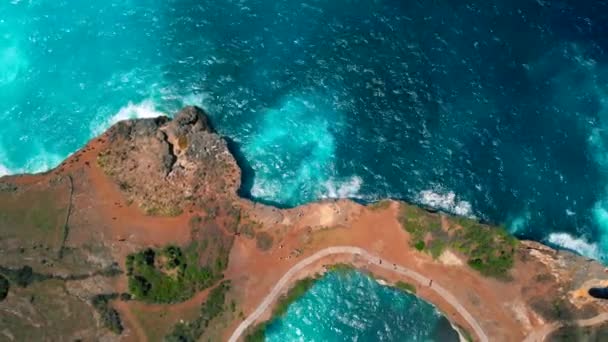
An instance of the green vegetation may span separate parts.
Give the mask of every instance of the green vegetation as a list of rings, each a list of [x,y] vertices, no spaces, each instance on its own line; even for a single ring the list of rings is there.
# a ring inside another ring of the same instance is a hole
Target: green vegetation
[[[35,282],[46,280],[51,278],[51,276],[35,273],[31,267],[26,265],[18,269],[12,269],[0,266],[0,272],[4,278],[9,280],[18,286],[24,288]]]
[[[248,342],[265,342],[265,334],[267,329],[271,322],[272,321],[267,321],[262,323],[261,323],[254,327],[254,328],[250,333],[245,336],[245,341]]]
[[[413,285],[412,284],[401,281],[398,281],[395,285],[395,287],[401,290],[412,293],[412,294],[416,294],[416,287]]]
[[[474,220],[465,218],[460,218],[456,220],[461,229],[457,231],[456,238],[451,244],[454,248],[468,257],[468,264],[481,273],[485,275],[500,278],[505,276],[513,265],[514,261],[514,256],[518,242],[516,238],[512,236],[502,227],[492,227],[484,226]]]
[[[124,329],[119,315],[117,311],[109,305],[109,301],[119,298],[119,295],[114,293],[115,294],[108,294],[96,295],[92,300],[92,305],[100,315],[103,325],[111,331],[117,334],[121,334]]]
[[[256,235],[256,247],[261,250],[263,251],[267,251],[272,247],[273,243],[273,238],[269,233],[265,232],[258,232]]]
[[[289,306],[294,302],[301,297],[315,284],[318,279],[317,277],[308,277],[298,281],[285,295],[280,298],[273,311],[273,316],[283,316],[287,311]]]
[[[440,239],[436,239],[431,242],[429,247],[429,251],[433,258],[436,259],[441,256],[446,246],[446,242]]]
[[[223,281],[211,291],[206,301],[202,304],[200,314],[195,320],[184,323],[178,323],[170,334],[164,339],[167,341],[183,342],[198,341],[208,327],[213,319],[219,317],[222,313],[226,311],[226,294],[230,289],[230,281]]]
[[[315,277],[307,277],[297,282],[288,292],[288,293],[280,298],[274,309],[273,314],[271,319],[265,322],[261,323],[254,327],[252,331],[247,334],[245,338],[245,342],[263,342],[265,339],[265,332],[267,328],[274,320],[277,317],[283,316],[287,311],[289,306],[308,291],[316,282],[319,278]],[[352,269],[351,265],[343,264],[338,264],[331,266],[330,270],[335,271],[343,271]]]
[[[10,286],[9,282],[7,278],[0,274],[0,302],[4,300],[7,296],[9,291]]]
[[[512,236],[502,227],[491,227],[480,223],[472,219],[452,216],[448,216],[446,227],[442,227],[440,214],[428,212],[420,208],[402,203],[399,218],[403,227],[411,236],[414,248],[421,251],[426,251],[437,259],[447,247],[466,256],[469,265],[484,275],[499,278],[506,278],[510,269],[513,265],[515,252],[518,240]]]
[[[194,242],[183,250],[179,247],[170,245],[161,250],[149,249],[128,256],[126,260],[126,266],[129,283],[129,291],[137,299],[149,302],[162,303],[171,303],[185,300],[191,297],[195,293],[209,287],[222,278],[222,273],[227,265],[228,251],[219,246],[219,251],[215,259],[205,264],[201,264],[201,255],[207,250],[207,244]]]
[[[328,268],[329,271],[333,272],[342,273],[346,273],[351,271],[355,269],[355,267],[350,264],[342,263],[339,263],[331,265]]]
[[[401,204],[399,219],[404,228],[412,237],[412,241],[420,242],[421,240],[424,244],[428,234],[440,234],[441,230],[441,220],[439,215],[428,212],[421,208],[405,204]]]

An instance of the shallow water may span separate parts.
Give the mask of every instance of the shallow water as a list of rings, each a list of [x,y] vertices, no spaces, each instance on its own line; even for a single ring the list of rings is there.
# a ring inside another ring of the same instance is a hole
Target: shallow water
[[[236,141],[249,168],[244,193],[256,199],[288,207],[324,197],[350,197],[368,201],[389,196],[427,204],[449,211],[502,223],[521,236],[549,242],[604,260],[608,250],[607,111],[608,92],[606,62],[608,5],[603,1],[432,1],[292,1],[288,0],[190,1],[75,1],[11,0],[0,4],[0,174],[48,170],[118,119],[171,113],[185,104],[198,104],[209,111],[218,130]]]
[[[291,305],[285,315],[272,322],[268,327],[266,333],[266,342],[298,341],[439,341],[443,342],[458,341],[458,335],[446,319],[431,305],[414,296],[389,287],[380,285],[376,280],[362,273],[354,271],[331,272],[322,277],[306,294]]]

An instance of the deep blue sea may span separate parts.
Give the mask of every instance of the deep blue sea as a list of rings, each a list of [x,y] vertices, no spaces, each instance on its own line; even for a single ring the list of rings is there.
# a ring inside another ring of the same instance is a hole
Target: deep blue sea
[[[375,280],[360,272],[351,271],[349,272],[330,272],[316,282],[306,294],[291,305],[285,315],[270,323],[266,331],[266,340],[270,342],[303,341],[388,341],[419,342],[426,341],[449,342],[459,342],[458,334],[444,317],[431,305],[414,296],[380,284]]]
[[[545,0],[499,0],[495,1],[423,0],[198,0],[6,0],[0,1],[0,174],[42,171],[52,167],[119,119],[171,114],[186,103],[206,108],[216,128],[236,143],[245,173],[243,194],[264,202],[288,207],[326,197],[352,197],[366,202],[390,196],[505,225],[514,233],[574,250],[606,262],[608,253],[608,4],[602,0],[553,1]]]

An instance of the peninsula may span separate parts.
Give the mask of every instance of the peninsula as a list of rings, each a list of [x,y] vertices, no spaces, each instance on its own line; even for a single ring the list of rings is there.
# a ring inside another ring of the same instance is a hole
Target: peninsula
[[[367,272],[389,284],[409,290],[438,307],[466,337],[476,341],[594,340],[608,337],[608,301],[591,297],[588,289],[608,287],[608,274],[602,264],[566,251],[558,251],[532,241],[519,241],[500,228],[390,199],[366,206],[347,200],[327,200],[283,210],[240,197],[241,169],[234,156],[237,149],[214,131],[205,113],[197,107],[186,107],[171,119],[164,117],[119,122],[55,168],[43,174],[0,177],[0,339],[10,341],[46,340],[203,341],[256,340],[281,305],[287,305],[291,288],[340,264]]]

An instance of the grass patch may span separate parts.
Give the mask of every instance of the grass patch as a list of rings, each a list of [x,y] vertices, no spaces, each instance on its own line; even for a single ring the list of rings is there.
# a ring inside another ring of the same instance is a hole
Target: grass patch
[[[426,251],[436,259],[448,248],[459,252],[467,258],[468,265],[486,276],[505,279],[514,262],[514,257],[518,240],[501,227],[495,227],[482,224],[475,220],[467,218],[451,216],[447,217],[447,228],[442,228],[440,214],[429,212],[414,206],[402,203],[400,209],[399,220],[403,228],[410,234],[413,247],[420,251]]]
[[[226,295],[230,288],[230,281],[224,281],[211,291],[206,301],[202,304],[199,316],[195,319],[189,322],[183,323],[178,323],[170,334],[165,339],[166,341],[177,342],[191,342],[198,341],[208,327],[213,319],[219,317],[227,309],[226,300]]]
[[[350,264],[344,263],[338,263],[336,264],[330,265],[327,269],[332,272],[336,272],[341,274],[349,272],[354,270],[356,268]]]
[[[412,237],[412,241],[424,241],[427,234],[439,233],[441,230],[441,220],[439,215],[434,213],[430,213],[420,208],[402,203],[400,210],[399,219],[403,227]]]
[[[503,227],[491,227],[483,225],[474,220],[465,218],[456,218],[455,220],[460,228],[452,241],[452,245],[455,249],[468,257],[468,264],[473,268],[485,275],[500,278],[505,276],[514,264],[514,256],[518,241],[515,237],[511,236]]]
[[[254,328],[250,333],[245,336],[245,341],[248,342],[265,342],[266,338],[265,340],[266,331],[271,321],[267,321],[262,323],[261,323],[254,327]]]
[[[412,284],[401,281],[398,281],[395,285],[395,287],[406,292],[413,293],[411,294],[416,294],[416,287],[413,285]]]
[[[429,251],[433,258],[436,259],[442,254],[446,247],[446,242],[440,239],[437,239],[430,242]]]
[[[206,245],[194,242],[184,249],[171,245],[161,249],[149,249],[127,256],[126,265],[130,292],[137,299],[148,302],[161,303],[173,303],[188,299],[195,293],[209,287],[222,278],[222,273],[227,264],[227,256],[227,252],[221,254],[213,263],[201,265],[201,253],[205,252]]]

